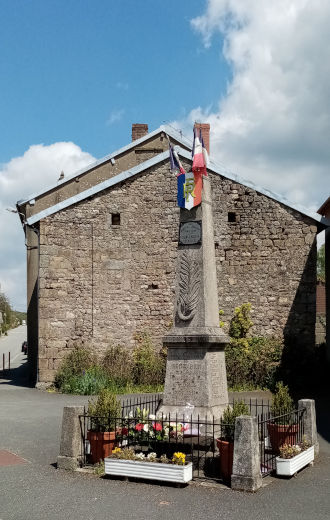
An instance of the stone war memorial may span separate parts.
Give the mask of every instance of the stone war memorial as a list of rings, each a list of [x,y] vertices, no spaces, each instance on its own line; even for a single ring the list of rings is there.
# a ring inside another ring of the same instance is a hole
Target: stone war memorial
[[[168,152],[162,156],[162,172],[167,179],[170,164],[171,191],[165,193],[172,203],[162,214],[162,206],[149,209],[152,215],[160,215],[154,223],[151,218],[144,223],[146,233],[141,229],[132,234],[129,219],[125,220],[131,247],[141,232],[145,256],[152,246],[146,242],[152,233],[154,237],[170,235],[171,248],[159,250],[159,244],[155,242],[155,250],[167,274],[171,275],[173,286],[168,290],[164,283],[160,289],[154,277],[151,284],[145,283],[148,275],[148,263],[139,262],[140,254],[136,255],[132,274],[128,268],[128,259],[123,260],[118,254],[111,264],[103,251],[107,266],[111,265],[118,287],[121,283],[124,265],[129,276],[124,281],[127,295],[135,280],[140,278],[145,282],[137,287],[136,307],[142,297],[146,314],[148,300],[150,308],[151,295],[156,298],[157,309],[166,312],[159,303],[172,299],[173,322],[161,339],[167,350],[167,359],[164,392],[151,397],[139,396],[135,402],[130,399],[120,405],[121,413],[109,409],[108,422],[104,424],[104,408],[99,416],[92,410],[87,411],[81,407],[64,407],[58,468],[72,469],[104,460],[106,475],[188,483],[191,479],[214,479],[236,490],[257,491],[262,485],[263,477],[275,473],[281,465],[281,448],[288,444],[298,450],[292,458],[293,467],[304,468],[318,453],[315,407],[314,401],[301,398],[296,409],[287,387],[280,382],[277,399],[283,404],[275,409],[275,394],[272,403],[250,399],[249,405],[241,400],[229,404],[226,372],[225,349],[230,340],[219,324],[219,299],[223,307],[221,284],[225,275],[226,264],[217,264],[217,250],[223,246],[220,238],[216,248],[215,233],[223,223],[221,219],[214,225],[214,190],[217,186],[207,166],[208,158],[201,128],[194,128],[193,154],[183,154],[187,161],[181,161],[178,146],[167,137]],[[100,273],[95,264],[91,283],[92,301],[97,302],[94,283]],[[149,199],[158,190],[160,175],[155,175],[154,192],[150,189],[145,196]],[[102,235],[94,222],[92,229],[94,235],[93,242],[97,242]],[[97,332],[97,316],[92,313],[90,326]],[[112,205],[116,219],[116,232],[122,217]],[[129,320],[121,313],[122,320],[129,329]],[[238,265],[234,262],[230,267],[232,276]],[[103,268],[101,280],[105,283],[107,272]],[[107,219],[102,229],[110,227]],[[40,243],[48,242],[44,235]],[[170,271],[167,261],[172,260]],[[94,198],[86,204],[94,204]],[[232,297],[230,290],[226,298]],[[167,218],[166,227],[162,226]]]
[[[203,153],[203,138],[195,136],[196,147],[193,160],[192,171],[186,174],[172,150],[172,163],[178,167],[178,203],[180,207],[180,214],[176,280],[176,291],[174,321],[173,327],[163,340],[164,346],[168,348],[165,387],[161,411],[166,414],[183,414],[189,405],[193,417],[220,417],[228,402],[228,396],[224,348],[229,340],[219,326],[219,313],[215,255],[211,189]]]

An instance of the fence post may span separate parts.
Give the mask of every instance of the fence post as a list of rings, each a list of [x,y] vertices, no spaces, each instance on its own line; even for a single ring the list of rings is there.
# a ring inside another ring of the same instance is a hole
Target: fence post
[[[79,467],[83,457],[82,450],[82,433],[79,415],[83,415],[84,411],[84,406],[65,406],[63,410],[62,425],[60,448],[60,452],[57,461],[57,469],[64,469],[74,471]]]
[[[231,478],[231,489],[254,492],[262,486],[262,477],[260,469],[260,456],[257,418],[243,415],[236,418],[235,425],[234,450],[233,467],[233,472]]]
[[[304,422],[304,434],[307,441],[314,445],[314,451],[316,457],[319,453],[319,445],[317,433],[315,404],[315,401],[311,399],[302,399],[298,401],[298,409],[305,409]]]

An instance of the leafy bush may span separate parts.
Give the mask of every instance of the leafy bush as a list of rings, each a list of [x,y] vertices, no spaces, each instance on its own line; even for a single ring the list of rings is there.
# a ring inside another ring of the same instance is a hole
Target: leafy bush
[[[96,359],[95,354],[86,348],[78,345],[76,345],[73,349],[64,359],[55,377],[55,385],[60,389],[66,385],[67,385],[70,380],[76,376],[83,376],[85,372],[92,368],[96,366]]]
[[[236,418],[242,415],[251,415],[248,406],[242,401],[236,401],[231,408],[229,404],[225,410],[224,410],[222,418],[221,437],[224,441],[232,442],[234,441],[235,425]]]
[[[272,400],[271,411],[274,417],[290,413],[294,410],[294,404],[293,400],[290,395],[288,386],[285,386],[281,381],[276,384],[275,392]],[[284,424],[286,423],[286,419],[284,419]],[[281,424],[281,422],[278,423]]]
[[[103,388],[100,392],[96,400],[94,401],[89,401],[88,406],[88,413],[91,417],[91,424],[92,430],[106,432],[114,430],[116,423],[116,418],[121,417],[121,405],[116,396],[112,391],[107,388]]]
[[[164,383],[166,367],[166,351],[162,350],[159,352],[153,347],[149,333],[142,333],[136,336],[137,345],[133,352],[133,380],[135,384],[155,385],[159,385]]]
[[[131,356],[129,351],[120,345],[110,346],[107,350],[102,361],[102,365],[108,377],[116,384],[120,386],[125,386],[132,382],[132,361]]]
[[[283,349],[283,344],[282,340],[275,338],[257,337],[232,339],[226,348],[226,362],[228,383],[231,389],[239,389],[243,387],[248,389],[257,388],[266,388],[273,389],[276,381]]]
[[[231,337],[236,339],[245,338],[250,329],[254,325],[250,318],[251,307],[251,303],[244,303],[239,307],[235,308],[235,312],[230,324],[229,333]]]
[[[147,332],[137,336],[137,345],[133,353],[120,346],[110,346],[99,365],[97,362],[96,355],[85,347],[76,345],[63,361],[55,377],[55,385],[61,392],[85,395],[97,394],[105,387],[116,393],[135,392],[148,392],[161,391],[165,376],[166,362],[166,351],[162,350],[158,352],[153,346]]]
[[[90,395],[97,394],[109,385],[109,380],[106,374],[103,369],[97,366],[94,366],[76,375],[71,375],[62,381],[60,388],[63,393],[75,394],[82,395]]]

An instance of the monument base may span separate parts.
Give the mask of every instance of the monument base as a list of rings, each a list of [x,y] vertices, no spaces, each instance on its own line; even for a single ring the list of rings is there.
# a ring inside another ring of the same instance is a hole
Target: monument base
[[[205,330],[201,329],[195,333],[190,332],[186,335],[171,333],[164,338],[163,342],[168,348],[165,384],[163,402],[159,412],[175,417],[176,413],[179,421],[184,416],[188,419],[192,415],[194,421],[199,416],[201,421],[215,417],[218,421],[228,404],[228,397],[224,349],[229,340],[225,335],[218,332],[219,329]]]

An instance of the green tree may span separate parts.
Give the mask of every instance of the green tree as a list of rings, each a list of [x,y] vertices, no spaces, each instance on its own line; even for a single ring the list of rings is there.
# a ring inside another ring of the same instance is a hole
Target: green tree
[[[325,281],[325,245],[323,244],[319,249],[317,253],[317,275],[319,280],[324,281]]]
[[[13,315],[12,317],[12,310],[9,302],[7,298],[4,293],[0,293],[0,311],[2,314],[2,318],[1,333],[6,333],[11,327]]]

